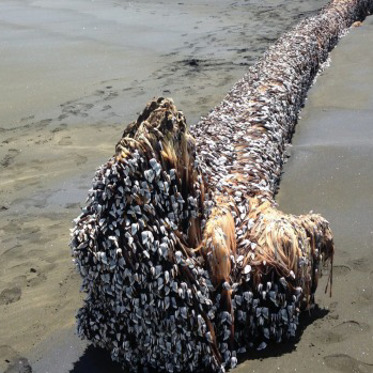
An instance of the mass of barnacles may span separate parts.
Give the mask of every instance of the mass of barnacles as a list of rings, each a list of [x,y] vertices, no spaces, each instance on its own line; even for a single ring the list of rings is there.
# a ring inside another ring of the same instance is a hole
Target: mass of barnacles
[[[280,342],[295,335],[300,311],[311,307],[323,264],[332,263],[334,251],[333,238],[328,222],[318,214],[295,216],[279,212],[274,198],[278,188],[286,147],[290,143],[299,112],[317,73],[342,34],[354,21],[362,19],[373,10],[371,1],[341,0],[331,2],[319,15],[305,19],[291,31],[280,38],[233,88],[221,103],[196,125],[188,129],[183,113],[177,110],[171,99],[160,98],[151,101],[137,120],[128,126],[116,148],[114,156],[96,171],[86,206],[75,221],[71,244],[73,257],[83,280],[82,289],[87,295],[77,317],[79,335],[110,351],[112,358],[131,371],[199,372],[209,370],[219,373],[236,366],[238,354],[257,348],[262,349],[271,340]],[[328,282],[331,290],[332,275],[330,271]]]

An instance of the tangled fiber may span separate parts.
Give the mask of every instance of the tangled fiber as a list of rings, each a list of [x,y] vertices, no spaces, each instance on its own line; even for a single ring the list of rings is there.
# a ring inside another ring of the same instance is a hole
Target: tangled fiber
[[[219,373],[236,365],[238,354],[254,348],[263,348],[270,339],[278,342],[295,335],[300,311],[312,305],[322,265],[332,261],[334,252],[333,237],[327,221],[319,215],[313,214],[299,216],[287,215],[278,210],[274,198],[278,188],[286,147],[290,142],[299,113],[312,82],[338,40],[353,22],[361,20],[373,10],[373,2],[365,0],[335,0],[322,10],[319,15],[305,19],[292,30],[281,37],[233,88],[221,103],[205,118],[188,130],[183,113],[177,110],[171,99],[159,98],[150,102],[137,120],[126,128],[113,157],[96,171],[86,206],[75,222],[71,244],[73,256],[83,280],[82,289],[87,295],[77,317],[79,335],[110,351],[113,358],[132,371],[195,372],[209,370]]]

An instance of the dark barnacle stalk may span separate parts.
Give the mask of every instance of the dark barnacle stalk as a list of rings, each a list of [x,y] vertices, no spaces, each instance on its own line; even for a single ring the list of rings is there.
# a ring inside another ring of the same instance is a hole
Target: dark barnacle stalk
[[[281,37],[233,88],[218,107],[188,131],[184,116],[169,99],[160,98],[149,103],[137,121],[128,126],[116,148],[116,154],[96,172],[85,209],[75,222],[71,245],[77,267],[83,279],[82,288],[88,295],[77,316],[79,335],[111,351],[112,357],[132,371],[203,371],[207,368],[219,373],[237,364],[237,354],[255,346],[261,347],[270,340],[280,341],[295,335],[300,309],[312,306],[321,264],[333,260],[334,250],[332,234],[327,221],[316,214],[300,216],[287,215],[278,210],[274,199],[279,183],[286,145],[290,143],[299,112],[314,78],[338,40],[353,22],[361,20],[373,10],[373,2],[369,0],[334,0],[316,16],[303,20],[292,30]]]

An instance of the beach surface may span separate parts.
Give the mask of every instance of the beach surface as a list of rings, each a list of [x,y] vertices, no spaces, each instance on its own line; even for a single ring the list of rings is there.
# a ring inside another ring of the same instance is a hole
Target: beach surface
[[[126,124],[133,120],[153,96],[172,96],[178,108],[184,111],[189,123],[195,123],[223,98],[225,94],[272,42],[301,18],[320,8],[326,1],[294,1],[234,2],[216,1],[213,8],[208,1],[177,2],[165,1],[113,2],[77,0],[58,3],[50,0],[28,1],[0,1],[0,95],[0,171],[0,372],[12,373],[33,371],[38,373],[91,372],[120,372],[107,353],[94,349],[75,335],[75,313],[82,303],[79,277],[75,272],[68,247],[70,222],[79,214],[96,168],[111,156]],[[270,346],[263,352],[251,352],[235,371],[240,372],[308,372],[312,369],[321,372],[373,372],[373,196],[371,192],[373,181],[373,87],[372,60],[373,21],[371,17],[344,37],[331,56],[331,66],[318,79],[311,91],[295,133],[291,157],[285,167],[277,200],[281,209],[289,213],[300,214],[313,210],[328,219],[335,234],[336,250],[332,299],[323,293],[327,276],[322,279],[316,297],[318,308],[304,315],[297,339],[286,344]]]

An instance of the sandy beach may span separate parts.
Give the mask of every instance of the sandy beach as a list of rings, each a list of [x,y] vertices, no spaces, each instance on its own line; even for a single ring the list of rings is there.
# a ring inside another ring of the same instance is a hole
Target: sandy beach
[[[94,349],[75,335],[75,314],[82,301],[79,276],[75,272],[68,247],[70,222],[79,214],[96,168],[110,157],[125,125],[136,118],[139,112],[153,96],[170,96],[193,124],[220,101],[233,84],[278,36],[303,17],[320,8],[327,1],[297,1],[233,2],[216,1],[213,8],[208,1],[179,2],[163,1],[114,2],[78,0],[59,3],[49,0],[0,2],[0,92],[2,99],[0,105],[0,326],[0,373],[36,372],[41,373],[88,372],[92,373],[121,371],[110,359],[109,354]],[[313,210],[328,219],[335,235],[336,249],[333,298],[323,294],[327,275],[320,283],[316,299],[318,306],[311,314],[304,314],[297,339],[286,344],[268,347],[265,351],[250,353],[235,372],[308,372],[312,369],[321,372],[373,372],[373,251],[372,247],[373,225],[372,168],[373,148],[373,89],[372,60],[373,20],[371,16],[360,27],[352,29],[331,54],[331,65],[318,79],[311,91],[295,133],[291,157],[285,167],[277,200],[281,209],[288,213],[299,214]]]

